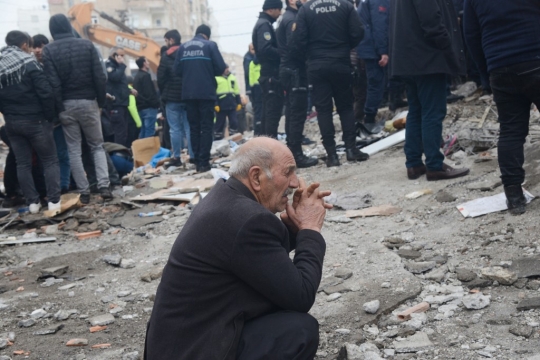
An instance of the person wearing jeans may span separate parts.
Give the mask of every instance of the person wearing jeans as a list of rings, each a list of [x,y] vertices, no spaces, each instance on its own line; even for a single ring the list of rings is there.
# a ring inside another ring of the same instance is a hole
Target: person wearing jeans
[[[133,87],[138,93],[137,100],[136,99],[139,115],[142,121],[140,136],[141,139],[155,136],[155,126],[157,119],[157,115],[160,103],[153,81],[149,72],[151,66],[145,57],[140,57],[136,62],[140,70],[134,78]]]
[[[84,168],[82,160],[82,133],[84,133],[85,138],[93,156],[98,184],[98,189],[109,189],[110,185],[107,163],[103,146],[103,138],[100,119],[100,114],[98,105],[95,100],[66,100],[64,104],[65,111],[60,114],[60,117],[69,151],[69,156],[73,177],[81,194],[83,194],[82,198],[87,198],[90,193],[90,186]],[[88,199],[84,199],[83,203]]]
[[[188,121],[186,104],[181,102],[166,102],[166,114],[170,129],[170,135],[172,147],[172,154],[174,159],[180,159],[181,152],[184,147],[185,141],[187,138],[188,150],[191,158],[193,152],[190,137],[190,125]]]
[[[54,129],[53,135],[57,150],[57,154],[59,162],[60,168],[60,179],[61,189],[62,193],[67,193],[69,190],[71,182],[71,172],[69,156],[69,152],[65,138],[63,130],[61,125],[57,125]]]
[[[214,115],[214,108],[217,98],[216,91],[217,85],[215,77],[224,74],[227,67],[216,43],[209,40],[211,36],[211,29],[206,25],[200,25],[196,31],[196,35],[192,40],[185,43],[180,46],[174,65],[174,71],[176,75],[182,78],[182,100],[187,104],[187,114],[190,127],[190,135],[197,172],[207,172],[211,170],[210,155],[213,139]]]
[[[59,210],[61,206],[60,199],[60,173],[53,135],[53,127],[51,123],[56,118],[56,113],[54,105],[54,93],[41,67],[30,53],[30,38],[27,34],[20,31],[10,31],[6,38],[7,46],[0,51],[0,111],[4,116],[6,123],[6,131],[17,162],[17,175],[21,189],[25,197],[31,213],[36,214],[41,210],[41,204],[40,197],[33,179],[32,172],[33,149],[41,161],[45,172],[45,179],[49,204],[49,210]]]
[[[104,107],[106,100],[106,78],[98,52],[92,43],[85,39],[75,38],[69,19],[64,14],[58,14],[51,17],[49,27],[55,41],[43,48],[43,59],[46,74],[55,94],[55,104],[60,113],[60,119],[68,148],[71,171],[76,183],[83,204],[88,204],[90,200],[89,184],[82,163],[81,155],[82,139],[81,132],[85,134],[95,161],[96,172],[100,186],[99,193],[103,199],[108,200],[113,198],[108,177],[106,161],[102,147],[103,141],[100,112],[100,108]]]
[[[407,118],[405,151],[406,159],[407,175],[410,180],[415,180],[426,174],[428,181],[452,179],[468,175],[469,169],[454,169],[444,163],[444,156],[440,150],[442,135],[442,123],[446,116],[446,77],[465,74],[465,59],[462,39],[458,22],[458,18],[453,6],[444,0],[416,0],[414,1],[390,1],[390,57],[390,77],[397,76],[401,77],[406,81],[409,104],[409,113]],[[422,155],[426,156],[426,163],[423,162]]]
[[[471,54],[481,73],[489,72],[491,86],[499,115],[500,133],[498,148],[499,163],[509,211],[513,215],[519,215],[526,212],[526,200],[522,187],[525,180],[524,160],[524,144],[529,133],[530,111],[533,103],[540,109],[540,29],[539,25],[540,7],[537,0],[526,0],[510,2],[499,0],[486,1],[466,0],[464,7],[464,25],[465,37]]]

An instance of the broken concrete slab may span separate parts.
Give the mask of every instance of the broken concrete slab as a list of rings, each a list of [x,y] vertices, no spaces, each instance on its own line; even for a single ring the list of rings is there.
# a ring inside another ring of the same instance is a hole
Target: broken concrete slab
[[[519,311],[525,311],[529,310],[540,309],[540,297],[535,297],[537,298],[532,298],[526,299],[519,303],[517,307],[518,312]]]
[[[350,218],[360,218],[382,216],[391,216],[399,213],[403,210],[401,208],[391,205],[383,205],[381,206],[373,207],[361,210],[350,210],[346,212],[346,216]]]
[[[107,325],[112,324],[116,321],[113,315],[109,314],[105,314],[105,315],[96,316],[89,319],[88,318],[89,323],[93,326],[103,326]]]
[[[352,277],[353,276],[353,272],[349,269],[345,268],[339,268],[335,271],[334,275],[336,278],[340,278],[341,279],[346,280]]]
[[[397,353],[415,353],[420,351],[424,351],[428,350],[433,347],[433,343],[429,339],[428,335],[422,332],[418,332],[418,333],[410,337],[403,341],[394,341],[394,347]]]
[[[488,268],[484,268],[482,271],[482,276],[491,280],[496,281],[503,285],[509,286],[513,284],[518,280],[518,276],[513,272],[507,269],[500,267],[492,267]]]
[[[43,269],[39,272],[41,272],[41,277],[39,278],[54,277],[59,277],[64,274],[69,270],[69,266],[67,265],[62,265],[60,266],[59,266]]]
[[[423,256],[422,255],[421,252],[413,250],[400,249],[397,254],[402,258],[409,260],[414,260],[419,258]]]
[[[324,288],[323,290],[327,295],[331,295],[335,293],[344,293],[352,291],[349,287],[344,284],[338,284],[340,285],[333,286],[329,286]]]
[[[509,269],[513,272],[516,273],[519,278],[524,278],[540,276],[540,259],[539,255],[534,257],[517,259],[512,261],[512,264]]]
[[[480,310],[485,308],[489,306],[490,304],[490,296],[485,296],[481,293],[475,293],[477,294],[467,295],[463,297],[462,302],[465,307],[470,310]]]
[[[407,262],[405,265],[406,269],[410,272],[414,274],[421,274],[426,272],[435,268],[437,264],[433,261],[428,261],[430,262]]]
[[[518,325],[510,328],[509,331],[512,334],[519,337],[530,338],[534,332],[534,328],[531,327],[526,325]]]
[[[102,259],[104,262],[110,265],[116,266],[120,266],[122,260],[122,256],[119,254],[111,254],[109,255],[105,255]]]
[[[51,335],[55,334],[59,331],[63,329],[65,325],[62,324],[52,328],[44,329],[33,332],[33,335],[42,336],[47,335]]]
[[[470,282],[476,279],[477,277],[476,273],[475,273],[472,271],[465,269],[456,269],[456,274],[459,281],[466,282]]]

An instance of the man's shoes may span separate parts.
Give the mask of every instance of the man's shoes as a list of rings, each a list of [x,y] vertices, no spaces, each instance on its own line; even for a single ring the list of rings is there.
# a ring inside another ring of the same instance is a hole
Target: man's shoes
[[[112,200],[113,198],[113,196],[111,191],[108,187],[106,188],[100,188],[99,190],[99,194],[103,199],[104,200]]]
[[[389,110],[393,112],[401,108],[405,108],[409,106],[408,102],[400,98],[396,98],[398,99],[392,99],[394,100],[389,103]]]
[[[69,192],[69,188],[65,188],[61,189],[61,195],[68,194]]]
[[[318,165],[318,159],[305,156],[303,153],[299,153],[301,154],[296,154],[295,159],[296,164],[297,168],[307,168],[312,167]]]
[[[527,201],[524,195],[523,190],[521,185],[513,185],[511,186],[507,186],[504,188],[507,199],[507,203],[510,214],[516,216],[524,214],[526,211]]]
[[[90,202],[90,195],[89,193],[85,193],[80,195],[80,202],[84,205],[88,205]]]
[[[57,203],[48,202],[48,210],[51,211],[60,211],[61,209],[61,201],[57,201],[59,202]]]
[[[410,168],[407,169],[407,175],[409,180],[415,180],[426,174],[427,170],[427,169],[425,165],[422,165],[422,166]]]
[[[315,142],[309,138],[305,136],[304,136],[302,140],[302,145],[310,145],[315,144]]]
[[[341,166],[338,155],[335,153],[331,153],[333,154],[328,154],[326,161],[327,168],[328,167],[337,167]]]
[[[459,96],[454,94],[450,94],[452,95],[447,96],[447,103],[449,104],[454,103],[456,102],[464,99],[464,96]]]
[[[29,205],[29,212],[32,214],[38,214],[40,211],[42,207],[41,203],[40,202],[36,204],[33,204]]]
[[[366,161],[370,158],[368,154],[364,153],[355,147],[353,148],[347,149],[346,152],[347,161]]]
[[[430,181],[448,180],[466,176],[470,173],[470,170],[466,168],[459,169],[455,169],[443,163],[443,167],[441,171],[427,171],[426,176],[427,174],[427,180]]]
[[[213,168],[209,165],[201,165],[203,166],[198,166],[197,168],[197,172],[200,173],[204,173],[208,172]]]
[[[171,158],[167,165],[166,164],[166,168],[173,167],[178,167],[182,166],[182,163],[180,158]]]

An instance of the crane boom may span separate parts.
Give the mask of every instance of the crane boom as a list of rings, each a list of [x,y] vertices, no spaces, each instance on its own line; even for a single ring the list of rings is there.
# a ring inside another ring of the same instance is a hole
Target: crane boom
[[[110,48],[117,46],[123,47],[128,55],[135,58],[144,56],[149,61],[151,69],[156,72],[159,65],[161,46],[154,41],[143,34],[130,28],[124,24],[105,13],[96,11],[99,16],[113,23],[124,31],[119,31],[97,24],[92,24],[92,14],[94,7],[92,3],[82,3],[71,8],[68,14],[73,28],[83,37],[88,39],[94,43]]]

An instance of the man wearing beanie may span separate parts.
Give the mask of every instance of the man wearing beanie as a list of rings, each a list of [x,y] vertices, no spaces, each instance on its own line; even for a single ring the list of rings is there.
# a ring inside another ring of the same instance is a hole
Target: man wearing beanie
[[[262,11],[253,31],[252,40],[257,58],[261,65],[261,75],[259,82],[263,91],[263,109],[264,107],[263,120],[260,129],[255,129],[256,135],[267,135],[277,139],[277,132],[282,113],[284,97],[284,92],[279,78],[280,56],[278,50],[277,38],[272,24],[278,19],[282,12],[283,5],[281,0],[265,0]]]
[[[217,99],[216,92],[217,85],[216,76],[223,75],[227,67],[216,43],[209,40],[211,36],[211,29],[206,25],[202,25],[197,28],[195,37],[180,47],[173,70],[183,79],[182,90],[182,99],[187,105],[187,116],[190,127],[191,141],[197,172],[206,172],[211,170],[210,162],[210,155],[213,139],[214,117],[214,107]]]

